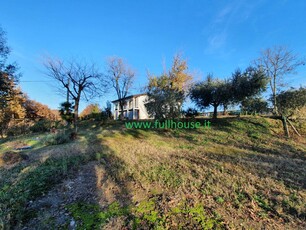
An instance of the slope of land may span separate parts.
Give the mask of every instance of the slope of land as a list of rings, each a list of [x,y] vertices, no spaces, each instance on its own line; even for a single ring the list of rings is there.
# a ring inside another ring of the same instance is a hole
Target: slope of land
[[[242,118],[226,118],[213,122],[210,129],[204,127],[192,130],[148,130],[126,129],[123,123],[115,122],[108,124],[100,124],[96,122],[82,122],[78,140],[60,145],[47,145],[45,141],[51,134],[30,135],[3,141],[0,146],[0,227],[20,229],[52,229],[56,228],[71,229],[246,229],[306,229],[306,142],[304,137],[287,140],[283,137],[280,122],[266,118],[244,117]],[[21,145],[32,145],[33,149],[16,152],[6,153]]]

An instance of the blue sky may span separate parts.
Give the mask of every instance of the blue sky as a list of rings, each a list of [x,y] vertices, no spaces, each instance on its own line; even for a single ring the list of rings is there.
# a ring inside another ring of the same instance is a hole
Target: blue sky
[[[52,108],[58,108],[59,103],[65,100],[65,96],[59,96],[47,82],[26,82],[30,81],[46,81],[42,64],[44,56],[58,57],[63,59],[80,58],[95,62],[104,71],[106,57],[115,55],[122,57],[136,70],[137,76],[134,87],[134,92],[139,92],[140,87],[144,86],[147,81],[147,70],[155,74],[160,74],[163,70],[163,63],[170,67],[174,53],[181,52],[188,61],[190,71],[195,74],[196,79],[204,78],[208,72],[220,78],[229,77],[236,68],[246,68],[252,60],[259,56],[260,50],[277,45],[286,45],[304,58],[306,51],[306,1],[301,0],[289,1],[284,0],[274,1],[263,0],[251,1],[236,0],[230,1],[218,0],[152,1],[140,0],[120,1],[116,0],[112,1],[42,0],[12,0],[8,1],[0,0],[0,25],[7,33],[8,43],[12,50],[10,59],[17,62],[23,75],[21,79],[21,87],[31,98],[48,105]],[[291,86],[306,85],[306,67],[301,67],[296,74],[288,79]],[[103,108],[107,99],[114,99],[115,95],[111,94],[102,99],[96,99],[91,102],[98,102]],[[81,108],[89,102],[83,102]]]

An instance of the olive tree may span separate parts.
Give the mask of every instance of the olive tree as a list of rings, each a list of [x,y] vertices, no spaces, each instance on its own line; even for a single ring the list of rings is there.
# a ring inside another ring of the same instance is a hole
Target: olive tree
[[[306,87],[302,87],[298,89],[292,89],[285,91],[283,91],[277,95],[277,103],[278,111],[280,115],[280,119],[282,120],[285,134],[288,138],[289,136],[289,132],[287,124],[288,120],[290,124],[290,119],[294,114],[299,112],[299,108],[300,109],[306,106]],[[292,124],[292,128],[298,133],[294,127]]]

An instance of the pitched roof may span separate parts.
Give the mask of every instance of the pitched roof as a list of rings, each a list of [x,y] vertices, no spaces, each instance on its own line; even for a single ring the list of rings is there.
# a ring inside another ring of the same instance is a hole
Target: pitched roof
[[[122,99],[122,100],[126,100],[131,98],[140,97],[138,96],[148,95],[145,93],[141,93],[143,94],[137,94],[128,96]],[[118,98],[117,100],[111,101],[113,103],[120,101],[119,100]]]

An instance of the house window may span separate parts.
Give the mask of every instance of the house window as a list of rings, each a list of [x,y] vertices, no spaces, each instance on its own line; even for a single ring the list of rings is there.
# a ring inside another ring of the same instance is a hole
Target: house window
[[[139,119],[139,110],[137,108],[135,111],[135,119]]]
[[[135,107],[138,108],[138,99],[140,98],[135,98]]]
[[[130,100],[129,103],[129,108],[133,108],[133,100]]]

